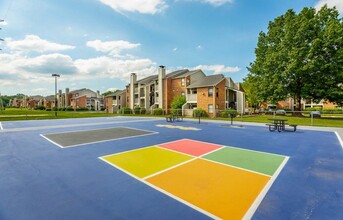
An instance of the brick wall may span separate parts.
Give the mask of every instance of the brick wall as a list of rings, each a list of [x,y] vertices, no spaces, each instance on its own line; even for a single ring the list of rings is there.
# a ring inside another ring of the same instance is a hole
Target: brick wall
[[[105,97],[104,100],[105,104],[105,108],[108,110],[106,111],[112,113],[113,111],[112,103],[113,97],[109,96],[110,97]]]
[[[214,88],[215,104],[214,108],[215,108],[217,104],[218,106],[218,110],[224,110],[225,108],[225,92],[226,94],[225,87],[225,79],[221,81],[223,82],[218,83],[215,89]],[[218,89],[218,97],[216,97],[216,89]]]
[[[215,106],[214,102],[215,98],[215,87],[206,87],[202,88],[198,88],[197,91],[197,109],[201,109],[205,110],[208,114],[210,116],[208,117],[213,117],[213,113],[208,113],[208,106],[210,104],[214,105],[213,106],[213,111],[215,111]],[[213,96],[211,97],[208,96],[208,92],[209,88],[213,88],[214,92],[213,91]]]
[[[183,91],[186,96],[186,81],[185,79],[185,83],[182,87],[181,83],[182,79],[180,78],[178,79],[166,79],[165,82],[165,87],[164,95],[165,93],[164,99],[164,103],[165,103],[164,107],[165,109],[169,109],[171,108],[171,104],[173,100],[176,96],[181,96]]]

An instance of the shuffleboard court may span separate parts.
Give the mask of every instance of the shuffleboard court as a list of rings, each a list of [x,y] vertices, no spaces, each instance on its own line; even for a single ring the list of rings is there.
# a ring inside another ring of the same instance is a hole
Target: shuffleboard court
[[[126,138],[155,134],[156,132],[138,129],[129,128],[125,127],[116,127],[114,128],[110,128],[93,130],[89,130],[70,132],[57,133],[47,134],[42,134],[41,136],[60,147],[64,148],[67,147],[72,147],[87,144],[112,140]]]

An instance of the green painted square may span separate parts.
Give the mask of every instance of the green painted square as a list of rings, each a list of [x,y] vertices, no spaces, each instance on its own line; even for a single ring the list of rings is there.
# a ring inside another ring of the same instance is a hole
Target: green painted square
[[[224,147],[224,148],[204,156],[203,158],[230,165],[261,173],[269,175],[273,175],[285,158],[284,156],[254,151],[236,148],[230,147]]]
[[[157,147],[150,147],[146,148],[110,155],[102,157],[102,159],[113,165],[122,169],[129,173],[141,178],[151,175],[155,173],[171,167],[191,159],[193,159],[193,157],[179,153]]]

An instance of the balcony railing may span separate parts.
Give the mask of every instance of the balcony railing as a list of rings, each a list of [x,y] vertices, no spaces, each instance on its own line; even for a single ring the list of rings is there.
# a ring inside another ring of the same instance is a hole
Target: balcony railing
[[[196,102],[197,100],[197,94],[187,94],[187,101],[191,101]]]

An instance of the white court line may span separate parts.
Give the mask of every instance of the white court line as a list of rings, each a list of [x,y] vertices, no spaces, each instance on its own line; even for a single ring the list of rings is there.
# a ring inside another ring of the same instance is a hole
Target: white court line
[[[0,130],[4,130],[1,122],[0,123]]]
[[[64,147],[58,144],[50,139],[46,137],[42,134],[39,135],[42,137],[53,144],[61,148],[65,148]]]
[[[336,130],[335,133],[341,145],[341,146],[343,150],[343,142],[340,136]]]
[[[154,120],[140,120],[132,121],[134,120],[126,121],[102,122],[94,123],[90,123],[72,124],[64,125],[46,126],[29,127],[23,128],[14,128],[3,130],[1,131],[4,132],[18,132],[22,131],[39,130],[49,129],[60,128],[76,127],[85,126],[92,126],[101,125],[116,124],[142,122],[159,121],[163,119],[156,119]]]
[[[257,209],[266,195],[269,190],[276,179],[289,159],[289,158],[290,157],[286,156],[282,163],[281,163],[279,167],[271,178],[260,193],[242,219],[244,220],[248,220],[251,219]]]
[[[120,170],[130,176],[143,183],[160,192],[178,201],[203,214],[208,216],[213,219],[218,220],[222,219],[218,217],[196,206],[174,195],[160,188],[159,188],[152,184],[148,182],[143,179],[136,176],[117,166],[116,165],[109,162],[105,159],[102,158],[104,157],[98,157],[99,159],[116,168]],[[196,159],[198,158],[193,158]]]

